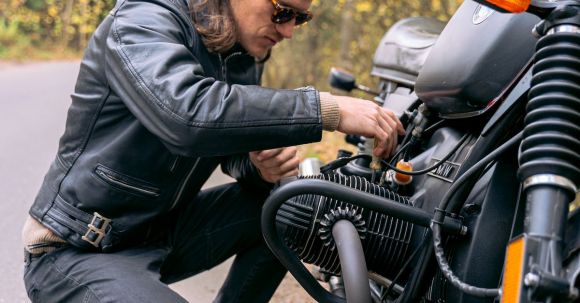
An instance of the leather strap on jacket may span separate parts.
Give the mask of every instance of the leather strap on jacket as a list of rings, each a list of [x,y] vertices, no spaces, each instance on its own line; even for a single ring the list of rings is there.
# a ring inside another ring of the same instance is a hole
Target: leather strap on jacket
[[[65,201],[60,197],[57,197],[53,206],[47,213],[48,216],[57,222],[73,231],[79,235],[81,240],[97,248],[102,248],[103,239],[105,243],[106,243],[111,234],[112,229],[111,220],[95,212],[92,215],[81,210],[71,205]]]

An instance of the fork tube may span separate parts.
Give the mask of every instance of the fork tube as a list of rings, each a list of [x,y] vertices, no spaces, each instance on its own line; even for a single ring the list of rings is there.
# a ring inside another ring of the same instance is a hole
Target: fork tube
[[[521,146],[519,176],[523,183],[527,206],[527,210],[524,226],[525,248],[523,292],[528,294],[532,299],[548,302],[561,302],[568,292],[569,283],[565,278],[562,268],[564,240],[569,204],[574,198],[580,184],[580,127],[578,123],[580,118],[580,18],[578,14],[579,6],[572,5],[557,7],[545,21],[543,36],[537,44],[532,81],[525,120],[524,137]]]

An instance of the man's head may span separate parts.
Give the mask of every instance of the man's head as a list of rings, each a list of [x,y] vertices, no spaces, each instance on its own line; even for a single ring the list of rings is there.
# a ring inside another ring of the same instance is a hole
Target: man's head
[[[313,17],[309,11],[311,0],[205,0],[194,6],[194,18],[196,26],[204,38],[204,42],[211,51],[222,52],[231,48],[237,42],[252,55],[257,58],[263,58],[273,46],[284,39],[288,39],[292,37],[295,26],[308,21]]]
[[[262,58],[276,44],[284,39],[292,39],[293,31],[296,25],[296,21],[307,21],[305,16],[311,16],[308,11],[312,0],[230,0],[230,2],[236,25],[237,31],[237,40],[253,57]]]

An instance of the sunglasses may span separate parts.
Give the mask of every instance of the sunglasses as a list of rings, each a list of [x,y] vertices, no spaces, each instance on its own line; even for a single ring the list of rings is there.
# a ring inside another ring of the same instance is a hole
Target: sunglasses
[[[309,11],[301,12],[289,7],[279,4],[277,0],[270,0],[274,6],[274,12],[271,19],[273,23],[278,24],[283,24],[295,20],[295,27],[306,23],[313,19],[313,14]]]

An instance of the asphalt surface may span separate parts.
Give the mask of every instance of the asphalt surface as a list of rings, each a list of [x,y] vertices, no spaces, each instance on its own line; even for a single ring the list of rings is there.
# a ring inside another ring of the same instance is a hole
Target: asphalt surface
[[[21,242],[21,230],[29,207],[32,202],[57,149],[58,140],[64,129],[66,113],[78,71],[79,61],[69,62],[50,62],[23,64],[14,64],[0,63],[0,192],[2,196],[0,203],[0,303],[30,302],[26,296],[22,280],[23,258],[23,250]],[[229,262],[210,271],[170,286],[191,302],[211,302],[226,274]],[[214,174],[206,186],[211,186],[230,180],[220,174]]]

